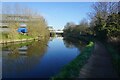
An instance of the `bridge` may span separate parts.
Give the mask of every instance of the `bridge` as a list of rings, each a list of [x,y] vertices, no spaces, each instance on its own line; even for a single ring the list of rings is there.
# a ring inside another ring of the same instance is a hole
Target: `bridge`
[[[59,36],[63,36],[63,30],[54,30],[53,27],[48,27],[48,28],[50,32],[51,33],[49,34],[54,33]]]
[[[63,30],[53,30],[55,31],[50,31],[50,35],[51,33],[55,33],[57,37],[58,36],[63,36]]]
[[[56,34],[62,34],[63,32],[63,30],[58,30],[54,31]]]

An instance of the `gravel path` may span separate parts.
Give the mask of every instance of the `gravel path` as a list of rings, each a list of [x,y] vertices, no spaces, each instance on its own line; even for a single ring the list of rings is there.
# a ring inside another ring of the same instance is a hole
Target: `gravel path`
[[[99,42],[95,42],[95,45],[94,50],[92,54],[87,63],[87,64],[84,65],[80,72],[79,77],[80,78],[118,78],[118,76],[114,70],[112,64],[111,58],[109,54],[106,50],[104,46]]]

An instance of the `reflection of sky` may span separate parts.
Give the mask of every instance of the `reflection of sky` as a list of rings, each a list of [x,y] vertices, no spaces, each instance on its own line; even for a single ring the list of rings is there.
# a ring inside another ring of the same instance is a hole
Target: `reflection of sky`
[[[13,77],[39,77],[37,78],[42,77],[48,77],[53,76],[53,75],[58,73],[63,66],[68,63],[72,60],[80,53],[77,48],[66,48],[62,39],[54,38],[56,39],[54,39],[48,43],[48,49],[46,53],[43,53],[43,56],[37,57],[24,57],[24,61],[19,63],[20,60],[18,59],[9,59],[9,57],[4,57],[4,66],[7,66],[4,69],[4,71],[12,71],[10,72],[4,72],[8,74],[3,74],[6,75],[10,77],[12,76]],[[26,68],[30,68],[28,67],[32,66],[32,68],[28,69]],[[19,56],[19,58],[22,58],[22,56]],[[9,64],[9,68],[8,66]],[[16,65],[17,64],[19,65]]]
[[[60,68],[61,70],[63,66],[68,63],[76,57],[79,53],[80,52],[76,49],[78,48],[71,48],[73,49],[69,48],[71,49],[65,47],[65,46],[62,40],[58,39],[54,39],[51,43],[50,41],[48,45],[49,45],[48,51],[50,52],[47,52],[43,57],[41,61],[40,59],[41,63],[36,67],[36,70],[39,70],[41,75],[44,77],[46,77],[54,74],[59,72]]]

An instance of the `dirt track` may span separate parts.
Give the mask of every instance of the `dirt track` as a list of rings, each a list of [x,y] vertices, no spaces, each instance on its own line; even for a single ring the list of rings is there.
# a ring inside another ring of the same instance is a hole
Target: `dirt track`
[[[80,72],[79,77],[80,78],[118,78],[118,76],[116,72],[114,70],[112,64],[111,58],[109,54],[106,50],[104,46],[99,42],[95,42],[95,46],[93,52],[86,65],[84,65]]]

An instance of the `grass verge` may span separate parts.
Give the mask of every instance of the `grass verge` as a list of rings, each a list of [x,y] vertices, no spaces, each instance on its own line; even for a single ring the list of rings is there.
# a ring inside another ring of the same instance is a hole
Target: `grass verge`
[[[63,68],[60,73],[50,79],[55,80],[59,80],[61,77],[62,79],[69,78],[75,78],[79,76],[80,69],[87,63],[87,61],[91,55],[92,51],[94,47],[94,43],[92,42],[90,42],[80,54],[79,57],[78,55],[76,59],[75,59]]]
[[[33,38],[33,37],[21,34],[19,34],[19,39],[26,39]]]

